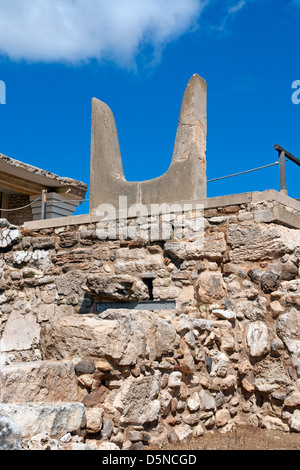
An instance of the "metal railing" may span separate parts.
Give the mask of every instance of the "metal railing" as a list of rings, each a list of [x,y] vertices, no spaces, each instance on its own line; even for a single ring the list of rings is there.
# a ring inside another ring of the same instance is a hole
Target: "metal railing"
[[[287,187],[286,174],[286,161],[289,160],[295,163],[296,165],[300,166],[300,160],[292,154],[279,145],[275,145],[274,148],[278,153],[279,157],[280,180],[280,192],[285,194],[288,195]]]

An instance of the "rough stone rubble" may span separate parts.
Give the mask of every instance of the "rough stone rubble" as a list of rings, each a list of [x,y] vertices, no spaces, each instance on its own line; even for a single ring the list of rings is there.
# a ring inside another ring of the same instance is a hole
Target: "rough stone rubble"
[[[268,222],[266,205],[254,206],[245,204],[205,210],[205,242],[196,232],[191,239],[146,242],[142,240],[98,240],[101,223],[29,232],[3,223],[0,233],[1,258],[0,265],[0,448],[11,425],[16,447],[21,446],[25,449],[140,449],[149,443],[163,446],[167,441],[177,442],[217,429],[228,432],[243,424],[300,433],[300,231]],[[94,306],[101,301],[128,302],[152,299],[157,301],[176,300],[176,310],[153,311],[110,309],[98,315]],[[194,220],[192,214],[182,221],[174,220],[172,225],[187,224],[193,234]],[[144,231],[149,230],[149,219],[136,221]]]

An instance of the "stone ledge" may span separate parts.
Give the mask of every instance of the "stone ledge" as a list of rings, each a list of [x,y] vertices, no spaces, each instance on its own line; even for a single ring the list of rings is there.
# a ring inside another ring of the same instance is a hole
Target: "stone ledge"
[[[8,418],[19,426],[22,434],[22,438],[39,434],[43,432],[47,433],[51,436],[61,436],[69,432],[73,432],[82,426],[85,416],[85,406],[81,403],[72,402],[74,403],[44,404],[29,403],[25,404],[0,404],[0,418]]]
[[[230,195],[216,197],[193,201],[186,201],[176,204],[183,209],[186,204],[190,204],[193,208],[202,205],[204,209],[211,209],[237,205],[246,204],[258,204],[262,202],[273,202],[278,203],[293,210],[296,210],[300,212],[300,201],[289,197],[274,190],[267,190],[263,192],[253,192]],[[37,230],[87,224],[96,223],[102,220],[102,217],[95,215],[95,213],[91,213],[82,215],[43,220],[30,222],[26,222],[23,227],[27,230]],[[295,228],[300,228],[300,217],[290,212],[288,219],[288,226]],[[286,225],[287,215],[282,211],[278,210],[275,217],[272,221]],[[150,209],[150,206],[145,206],[149,209]],[[118,211],[116,216],[119,217]],[[280,219],[282,214],[283,220]]]
[[[0,399],[1,403],[11,403],[40,402],[46,403],[57,402],[72,402],[77,401],[78,397],[76,377],[72,361],[40,361],[29,363],[21,363],[4,366],[0,366]]]

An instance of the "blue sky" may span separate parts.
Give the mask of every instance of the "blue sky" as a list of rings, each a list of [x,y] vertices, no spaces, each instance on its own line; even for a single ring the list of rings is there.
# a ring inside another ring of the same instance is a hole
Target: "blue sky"
[[[292,103],[293,82],[300,79],[299,50],[300,0],[116,0],[112,2],[101,0],[10,0],[0,0],[0,79],[6,83],[6,105],[0,105],[0,153],[53,172],[89,183],[90,155],[91,99],[96,96],[111,107],[116,119],[126,179],[133,181],[150,179],[162,174],[168,169],[172,155],[182,97],[189,79],[195,72],[206,79],[208,87],[207,175],[209,179],[272,163],[278,159],[273,144],[279,144],[300,158],[300,106]],[[279,171],[277,166],[259,172],[208,184],[208,196],[212,196],[279,188]],[[299,198],[300,168],[292,163],[287,163],[288,195]],[[86,202],[77,213],[88,211]]]

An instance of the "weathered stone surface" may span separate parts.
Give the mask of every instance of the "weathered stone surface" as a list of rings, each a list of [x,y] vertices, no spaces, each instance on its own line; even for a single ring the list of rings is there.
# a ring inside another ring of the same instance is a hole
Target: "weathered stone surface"
[[[65,450],[63,444],[59,440],[51,438],[47,433],[43,432],[42,433],[32,437],[29,439],[22,439],[22,446],[23,450],[36,451],[60,451]],[[67,434],[72,436],[69,433]]]
[[[275,291],[279,286],[281,278],[281,276],[275,272],[274,271],[270,271],[261,276],[261,287],[264,293],[268,294]]]
[[[15,251],[13,254],[13,263],[19,265],[26,264],[27,266],[31,266],[41,271],[44,271],[50,267],[51,263],[51,252],[43,250],[35,250],[34,252],[28,251]]]
[[[295,391],[285,399],[284,404],[284,406],[294,408],[298,406],[300,406],[300,393],[299,391]]]
[[[201,273],[198,279],[197,286],[196,285],[197,298],[201,303],[206,304],[212,304],[224,298],[225,292],[223,285],[223,279],[221,273],[213,273],[205,271],[205,272]]]
[[[249,323],[247,330],[247,336],[246,334],[247,343],[249,350],[250,356],[256,358],[260,357],[268,353],[270,349],[270,342],[268,328],[266,324],[260,321],[256,321],[258,322]]]
[[[84,405],[77,403],[65,403],[63,404],[48,405],[46,404],[0,404],[0,418],[5,417],[15,422],[21,428],[22,437],[33,436],[45,432],[49,434],[49,436],[58,436],[75,431],[82,425],[85,416]]]
[[[90,275],[87,280],[87,290],[92,294],[96,294],[110,300],[148,300],[149,298],[149,292],[145,284],[141,281],[131,276],[126,275],[120,276],[112,276]]]
[[[228,244],[232,247],[230,254],[230,260],[234,263],[241,263],[245,261],[258,261],[277,258],[284,254],[293,252],[300,243],[300,236],[299,231],[280,226],[280,227],[272,225],[267,227],[257,224],[246,227],[237,227],[239,226],[230,227],[226,232]]]
[[[295,410],[292,416],[291,423],[291,430],[295,432],[300,432],[300,410]]]
[[[142,273],[153,272],[157,272],[158,270],[163,268],[163,252],[155,253],[150,253],[147,249],[143,248],[136,249],[124,248],[120,248],[117,252],[114,267],[116,275],[122,275],[126,274],[133,275]]]
[[[154,376],[140,377],[136,379],[131,377],[124,381],[124,383],[114,402],[114,406],[121,412],[121,424],[141,425],[154,422],[158,417],[160,409],[160,402],[158,399],[160,384],[160,375],[157,371]]]
[[[91,408],[86,410],[85,415],[86,413],[86,428],[87,432],[91,434],[95,434],[99,432],[101,429],[103,421],[103,417],[104,413],[103,409],[99,408]]]
[[[199,394],[196,392],[195,391],[187,401],[187,406],[189,410],[189,411],[193,412],[198,410],[200,407],[200,401]]]
[[[76,315],[61,318],[42,329],[41,338],[41,344],[45,357],[49,359],[69,359],[73,357],[90,358],[106,358],[123,365],[132,365],[136,364],[138,357],[145,357],[147,353],[153,359],[169,352],[178,344],[178,338],[174,327],[165,320],[153,314],[143,311],[111,311],[109,318],[104,320],[94,316],[81,317]]]
[[[230,414],[228,410],[226,409],[221,409],[223,410],[218,410],[216,413],[216,419],[215,423],[218,428],[223,427],[227,424],[230,419]]]
[[[193,434],[193,430],[186,424],[182,424],[180,425],[175,427],[174,430],[180,442],[187,440]]]
[[[276,329],[278,337],[282,340],[288,349],[292,353],[300,353],[300,312],[293,308],[288,312],[281,315],[277,323],[277,327]]]
[[[35,238],[32,238],[31,241],[32,247],[34,250],[37,249],[41,250],[42,249],[54,249],[58,240],[58,238],[56,237],[39,237]]]
[[[78,270],[73,270],[70,272],[62,275],[56,278],[56,283],[58,294],[63,296],[74,295],[83,293],[82,287],[86,279],[86,275],[82,272]]]
[[[172,372],[169,377],[168,384],[169,388],[177,388],[181,386],[182,373],[180,372]]]
[[[183,242],[167,242],[165,245],[165,249],[166,253],[178,260],[200,259],[204,258],[204,257],[213,261],[217,261],[221,260],[226,250],[226,245],[225,238],[223,233],[216,233],[209,236],[199,236],[195,241]]]
[[[104,451],[119,451],[120,449],[115,443],[109,442],[103,442],[99,447],[99,449],[97,450]]]
[[[236,320],[236,314],[233,312],[226,310],[222,310],[216,309],[211,312],[218,318],[223,319],[233,322]]]
[[[267,416],[263,418],[262,423],[262,427],[269,430],[278,430],[286,432],[289,432],[289,426],[285,423],[284,423],[278,418],[270,416]]]
[[[92,260],[92,253],[90,249],[78,248],[75,249],[70,251],[65,251],[57,252],[53,258],[53,263],[58,266],[63,266],[67,264],[69,264],[78,263],[78,264],[87,262]]]
[[[256,389],[261,392],[271,393],[274,391],[286,386],[291,382],[284,368],[282,363],[279,359],[267,357],[255,365],[255,379],[254,384]]]
[[[0,248],[6,248],[12,245],[14,242],[19,240],[22,234],[19,230],[15,229],[12,230],[8,228],[4,228],[6,229],[0,230]]]
[[[91,391],[83,400],[83,404],[84,404],[86,408],[91,408],[97,406],[98,406],[104,402],[109,392],[107,388],[102,385],[102,386]]]
[[[3,403],[12,403],[41,402],[45,403],[58,402],[72,402],[77,401],[77,385],[74,370],[74,365],[70,362],[53,362],[43,361],[41,362],[26,363],[7,366],[0,366],[0,401]]]
[[[199,392],[200,406],[200,410],[203,411],[213,411],[216,409],[216,405],[215,400],[209,393],[204,391],[205,390],[201,390],[200,394]]]
[[[128,206],[139,203],[148,204],[175,203],[182,201],[196,200],[206,196],[206,159],[205,155],[206,149],[206,82],[196,74],[192,76],[187,86],[183,98],[172,160],[169,170],[162,176],[153,180],[138,182],[127,182],[124,175],[116,126],[113,114],[108,106],[95,98],[92,101],[92,135],[91,156],[90,209],[95,212],[100,204],[111,204],[116,208],[119,203],[119,195],[127,196]]]
[[[212,366],[210,374],[212,376],[222,377],[222,378],[226,377],[229,365],[229,360],[226,354],[216,350],[212,350],[210,353],[210,356],[212,360]]]
[[[0,451],[18,450],[22,450],[21,443],[21,432],[19,427],[16,423],[5,417],[6,418],[0,418]]]
[[[93,360],[83,360],[78,362],[77,362],[74,367],[76,373],[83,374],[92,374],[95,372],[96,368]]]
[[[34,342],[38,343],[40,336],[40,326],[37,324],[35,316],[33,314],[29,313],[25,315],[21,315],[18,311],[13,311],[10,315],[8,320],[5,326],[3,334],[0,341],[0,352],[16,351],[29,350]]]

